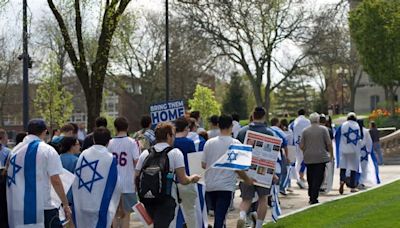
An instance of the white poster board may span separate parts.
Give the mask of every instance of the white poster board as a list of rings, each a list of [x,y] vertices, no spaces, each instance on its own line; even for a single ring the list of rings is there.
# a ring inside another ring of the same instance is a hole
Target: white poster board
[[[201,167],[202,156],[203,152],[192,152],[194,153],[189,153],[187,154],[188,160],[189,169],[190,175],[197,174],[202,176],[203,178],[205,171],[206,170]]]
[[[154,104],[150,106],[150,113],[152,121],[152,125],[155,125],[161,122],[172,121],[184,116],[185,112],[185,109],[183,100],[179,100],[177,101],[172,101],[165,103]]]
[[[252,156],[252,163],[250,168],[247,172],[248,176],[254,179],[255,183],[253,184],[262,187],[270,188],[272,183],[273,177],[275,172],[276,164],[280,151],[282,139],[253,131],[248,130],[246,134],[244,144],[250,145],[253,147]]]

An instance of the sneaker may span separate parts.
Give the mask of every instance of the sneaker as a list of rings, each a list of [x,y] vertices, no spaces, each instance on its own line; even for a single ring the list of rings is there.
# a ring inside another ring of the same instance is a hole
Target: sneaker
[[[350,192],[353,193],[359,192],[358,191],[358,190],[354,188],[352,188]]]
[[[356,187],[360,190],[365,190],[366,188],[367,187],[363,184],[360,184]]]
[[[303,181],[298,181],[297,184],[298,185],[300,189],[305,189],[306,187]]]
[[[281,194],[285,196],[287,195],[286,191],[284,190],[280,190],[280,194]]]
[[[246,221],[243,219],[239,218],[237,221],[237,228],[246,228]]]
[[[287,188],[286,191],[292,193],[294,191],[290,188]]]
[[[345,183],[344,182],[340,182],[339,193],[342,195],[344,191],[344,185]]]

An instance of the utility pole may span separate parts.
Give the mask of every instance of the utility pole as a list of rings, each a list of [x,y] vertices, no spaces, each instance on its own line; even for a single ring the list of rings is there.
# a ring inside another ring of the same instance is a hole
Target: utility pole
[[[23,63],[23,125],[25,132],[27,129],[29,118],[29,85],[28,72],[28,68],[30,68],[30,63],[31,61],[28,52],[28,45],[27,16],[27,0],[23,0],[23,53],[21,57],[20,55],[20,60],[22,57]]]
[[[170,101],[169,100],[169,75],[170,77],[169,72],[169,15],[168,4],[168,0],[165,0],[165,49],[165,71],[166,97],[166,102]]]

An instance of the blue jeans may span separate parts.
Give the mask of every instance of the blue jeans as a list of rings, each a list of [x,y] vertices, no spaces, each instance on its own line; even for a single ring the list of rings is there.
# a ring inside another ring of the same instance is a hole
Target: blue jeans
[[[282,158],[281,169],[281,173],[279,178],[280,178],[279,182],[280,187],[280,191],[285,191],[285,189],[283,185],[287,176],[287,175],[291,175],[286,171],[288,171],[287,168],[287,164],[288,166],[286,156],[285,157],[284,153],[281,153]]]
[[[382,165],[383,163],[383,157],[381,147],[379,142],[374,142],[373,144],[373,148],[377,158],[378,165]]]
[[[213,191],[209,192],[205,192],[210,200],[212,208],[214,208],[214,218],[215,216],[214,224],[213,228],[221,228],[225,227],[225,219],[231,202],[232,196],[232,191]]]

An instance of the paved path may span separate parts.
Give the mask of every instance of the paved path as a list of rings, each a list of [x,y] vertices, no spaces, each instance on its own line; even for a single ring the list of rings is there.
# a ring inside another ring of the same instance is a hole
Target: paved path
[[[293,193],[290,193],[286,196],[280,195],[282,214],[283,215],[308,206],[308,201],[307,190],[303,190],[299,188],[294,180],[292,180],[292,185]],[[394,179],[400,177],[400,166],[380,166],[380,173],[381,181],[384,183]],[[325,195],[320,195],[319,200],[320,202],[324,202],[341,196],[338,192],[339,184],[339,169],[335,169],[335,173],[333,190],[329,193]],[[236,223],[239,213],[238,207],[240,203],[240,197],[239,199],[240,192],[236,191],[235,201],[234,199],[235,210],[229,212],[227,220],[227,227],[230,228],[236,227]],[[132,218],[131,227],[143,227],[138,221]],[[270,210],[268,209],[266,220],[271,220]],[[344,195],[350,194],[350,190],[345,188]],[[212,225],[213,217],[209,216],[209,221]]]

